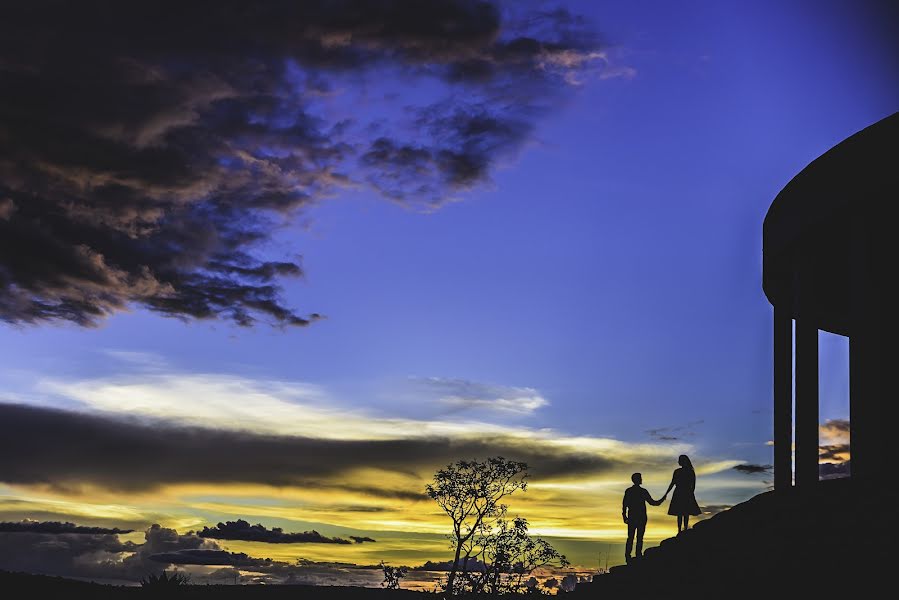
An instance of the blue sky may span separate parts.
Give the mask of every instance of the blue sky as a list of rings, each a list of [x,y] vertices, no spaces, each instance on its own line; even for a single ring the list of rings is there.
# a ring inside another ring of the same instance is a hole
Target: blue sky
[[[564,429],[633,436],[648,428],[708,417],[739,431],[748,425],[740,413],[769,408],[770,310],[760,290],[761,222],[773,196],[804,165],[838,141],[894,110],[897,90],[887,41],[870,34],[874,23],[848,3],[765,4],[689,3],[572,4],[572,8],[590,14],[611,45],[614,64],[635,73],[587,83],[552,110],[521,155],[502,164],[491,183],[434,212],[413,211],[360,191],[322,202],[303,215],[303,226],[283,232],[278,244],[302,255],[307,279],[288,288],[290,304],[327,315],[327,320],[299,331],[245,330],[227,325],[164,320],[139,310],[111,318],[96,330],[66,327],[7,329],[2,350],[6,368],[87,375],[116,369],[95,350],[112,349],[156,353],[185,371],[243,371],[257,376],[320,382],[349,388],[354,400],[371,405],[381,380],[408,376],[445,377],[538,388],[553,402],[541,417]],[[758,440],[768,423],[762,418],[745,433]]]
[[[565,2],[566,7],[591,17],[606,45],[603,66],[555,99],[524,145],[501,159],[488,182],[458,193],[454,201],[432,210],[404,206],[359,187],[319,200],[278,233],[266,251],[302,255],[305,279],[286,282],[286,304],[327,317],[303,329],[243,328],[225,323],[169,320],[137,307],[110,317],[95,329],[70,325],[4,326],[0,350],[1,396],[25,403],[78,406],[73,385],[95,390],[105,381],[152,382],[149,373],[174,377],[229,376],[264,385],[274,381],[314,386],[319,403],[355,414],[464,423],[468,418],[498,426],[552,431],[567,437],[592,436],[637,444],[658,442],[648,430],[667,428],[703,461],[771,462],[771,310],[761,290],[761,224],[774,195],[806,164],[847,136],[897,110],[897,59],[873,9],[848,2]],[[822,339],[822,420],[848,418],[845,340]],[[708,492],[710,503],[733,503],[764,489],[763,481],[723,470],[719,476],[752,480],[744,486]],[[518,409],[484,408],[472,398],[519,400]]]

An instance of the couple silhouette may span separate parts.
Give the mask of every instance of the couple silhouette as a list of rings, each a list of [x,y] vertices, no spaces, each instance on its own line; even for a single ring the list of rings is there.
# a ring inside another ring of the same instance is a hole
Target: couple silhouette
[[[628,528],[625,556],[627,562],[631,562],[631,553],[636,535],[636,558],[642,558],[643,540],[647,523],[647,514],[646,503],[656,506],[661,505],[674,487],[674,492],[667,514],[677,516],[678,533],[688,528],[690,515],[700,515],[700,510],[694,494],[696,479],[695,471],[688,455],[679,455],[678,462],[680,467],[674,470],[669,487],[659,500],[654,500],[646,489],[641,487],[642,481],[642,473],[635,473],[630,477],[634,485],[625,491],[622,506],[622,517]]]

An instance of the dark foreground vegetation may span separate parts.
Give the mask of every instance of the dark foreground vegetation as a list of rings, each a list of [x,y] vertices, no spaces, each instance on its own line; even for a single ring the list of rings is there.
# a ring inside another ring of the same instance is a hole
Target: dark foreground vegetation
[[[407,590],[393,590],[373,588],[299,585],[190,585],[149,587],[103,585],[56,577],[0,571],[0,597],[11,600],[27,598],[61,600],[138,600],[150,598],[227,599],[253,600],[257,598],[267,600],[295,599],[350,600],[374,600],[422,597],[426,593]]]

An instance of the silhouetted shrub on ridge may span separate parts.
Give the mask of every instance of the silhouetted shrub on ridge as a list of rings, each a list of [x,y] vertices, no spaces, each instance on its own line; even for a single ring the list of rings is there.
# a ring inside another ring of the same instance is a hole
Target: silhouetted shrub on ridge
[[[175,587],[187,586],[190,582],[190,574],[175,572],[170,576],[164,570],[158,577],[154,574],[149,574],[147,578],[140,580],[141,587],[155,589],[167,589]]]

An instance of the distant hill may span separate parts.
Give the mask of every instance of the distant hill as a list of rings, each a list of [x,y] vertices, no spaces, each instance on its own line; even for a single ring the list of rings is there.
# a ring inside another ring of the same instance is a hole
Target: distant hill
[[[593,583],[579,585],[574,595],[596,598],[663,598],[677,597],[716,598],[744,597],[779,598],[788,593],[797,598],[834,596],[839,593],[853,597],[884,584],[883,597],[893,597],[899,568],[895,555],[899,493],[895,489],[859,490],[850,479],[821,481],[814,496],[797,490],[764,493],[695,525],[693,529],[647,550],[643,559],[612,569],[609,574],[596,576]]]

